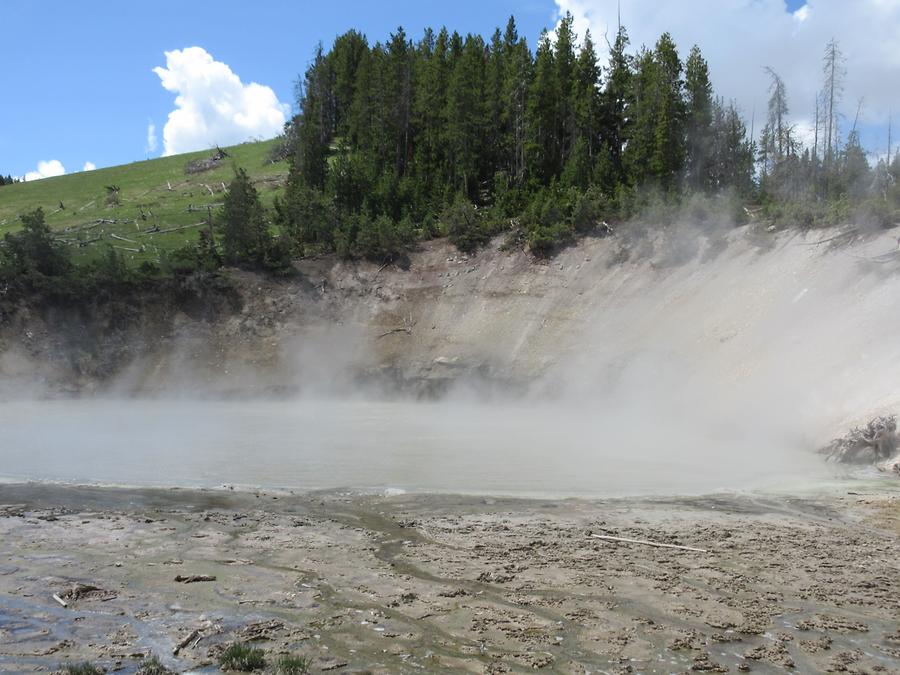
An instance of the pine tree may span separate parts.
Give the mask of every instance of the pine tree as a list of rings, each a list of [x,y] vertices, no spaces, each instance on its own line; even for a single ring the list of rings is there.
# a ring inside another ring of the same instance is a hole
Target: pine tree
[[[610,47],[609,63],[605,88],[601,95],[601,137],[604,141],[608,155],[607,167],[600,179],[605,190],[611,195],[614,191],[614,187],[624,182],[625,176],[623,157],[625,145],[630,131],[626,110],[633,100],[634,92],[632,62],[626,51],[630,42],[625,27],[619,27],[614,43]]]
[[[435,193],[442,200],[444,185],[448,178],[446,155],[446,100],[449,78],[449,34],[444,27],[432,44],[428,42],[420,46],[416,79],[417,84],[413,110],[414,127],[416,132],[415,161],[417,178],[423,185],[423,192],[434,202]]]
[[[224,259],[227,264],[237,265],[248,264],[260,266],[264,264],[270,238],[262,206],[257,192],[245,170],[238,168],[226,194],[219,220],[224,250]]]
[[[560,159],[557,129],[557,112],[559,96],[557,76],[552,45],[548,34],[545,30],[541,35],[535,59],[534,74],[529,93],[527,114],[528,136],[526,152],[528,166],[538,180],[547,183],[559,173]]]
[[[574,136],[585,143],[588,157],[593,158],[597,151],[600,140],[600,127],[602,111],[601,88],[601,73],[590,31],[586,31],[576,65],[576,74],[573,87]]]
[[[412,48],[402,27],[391,35],[387,46],[384,90],[386,119],[386,130],[388,134],[387,145],[392,156],[394,170],[398,176],[403,175],[411,158],[411,126],[413,95],[413,87]]]
[[[478,186],[486,118],[484,107],[484,44],[481,37],[468,35],[450,75],[446,108],[448,160],[458,188],[471,198],[475,196]]]
[[[664,33],[657,42],[653,57],[657,64],[657,99],[656,104],[658,109],[654,137],[654,149],[651,159],[651,169],[653,177],[665,190],[675,186],[683,167],[685,157],[684,124],[685,112],[684,108],[682,72],[683,68],[674,43],[669,33]]]
[[[766,71],[771,78],[770,89],[770,97],[768,103],[768,119],[767,123],[769,139],[771,146],[771,152],[774,156],[773,161],[777,163],[787,155],[792,145],[790,138],[790,132],[787,122],[787,118],[789,111],[785,84],[781,77],[771,68],[766,67]]]
[[[7,232],[4,236],[4,245],[0,250],[0,267],[6,274],[17,275],[35,273],[50,277],[61,276],[67,273],[71,268],[69,252],[64,245],[56,240],[51,229],[46,223],[43,208],[21,215],[22,230],[14,233]]]
[[[328,58],[332,65],[330,69],[333,75],[334,121],[333,133],[343,137],[347,136],[349,131],[350,115],[352,106],[356,93],[358,69],[362,60],[369,49],[365,36],[355,30],[351,30],[336,38]]]
[[[319,44],[313,63],[307,71],[303,82],[298,87],[298,99],[301,109],[296,135],[298,144],[292,159],[293,168],[307,186],[321,189],[325,182],[326,160],[333,123],[333,118],[331,114],[329,79],[329,66]]]
[[[710,184],[713,189],[719,191],[733,190],[741,196],[749,196],[753,188],[754,159],[752,142],[748,139],[746,126],[733,102],[726,108],[721,101],[715,101],[712,106],[711,139],[709,150],[709,170]]]
[[[498,170],[508,152],[509,134],[504,117],[504,83],[507,67],[507,52],[501,31],[497,28],[492,36],[488,53],[485,77],[485,91],[487,124],[485,161],[490,168]]]
[[[841,153],[840,182],[843,193],[858,201],[864,197],[871,183],[871,170],[867,161],[865,152],[861,145],[859,133],[855,126],[848,136],[846,145]]]
[[[685,65],[686,123],[686,171],[687,185],[696,190],[708,190],[716,187],[711,175],[711,136],[713,116],[713,98],[708,66],[698,47],[693,46]]]
[[[629,125],[627,131],[627,136],[623,138],[622,164],[629,183],[633,185],[641,185],[651,179],[651,164],[656,145],[656,130],[659,111],[658,95],[661,87],[659,83],[660,77],[658,65],[651,50],[643,49],[639,54],[635,63],[635,72],[630,84],[629,99],[627,105]]]
[[[528,116],[530,83],[532,79],[533,64],[530,51],[524,38],[519,38],[513,17],[510,17],[504,36],[504,50],[506,54],[506,67],[503,86],[503,98],[504,106],[502,114],[503,125],[509,135],[508,139],[504,144],[507,153],[501,165],[515,181],[520,182],[525,178],[527,163]]]
[[[575,140],[576,122],[573,97],[576,91],[576,63],[575,44],[577,37],[574,31],[574,18],[568,10],[558,24],[555,34],[553,60],[555,71],[556,104],[554,137],[555,153],[558,157],[556,171],[558,172],[567,160]]]
[[[786,88],[782,79],[772,68],[766,68],[770,81],[767,122],[762,133],[760,143],[761,176],[760,181],[763,192],[771,196],[775,195],[783,197],[796,195],[795,146],[792,127],[788,123],[787,117],[789,112]]]

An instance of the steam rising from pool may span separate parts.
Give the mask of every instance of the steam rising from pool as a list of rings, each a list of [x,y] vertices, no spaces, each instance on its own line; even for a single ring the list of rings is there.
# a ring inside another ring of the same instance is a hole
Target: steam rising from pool
[[[693,493],[763,484],[780,479],[786,463],[771,467],[750,445],[722,439],[722,445],[715,444],[716,429],[706,438],[697,436],[689,419],[666,430],[674,436],[668,444],[647,448],[625,428],[599,410],[522,403],[430,402],[376,402],[331,400],[267,401],[108,401],[86,400],[11,403],[0,414],[5,459],[3,472],[24,479],[120,484],[216,487],[224,484],[312,489],[338,487],[542,495],[612,495],[658,493]],[[790,456],[793,471],[807,471],[812,463],[799,452]]]
[[[828,470],[810,450],[850,423],[875,412],[895,410],[900,400],[900,312],[896,311],[900,290],[894,233],[875,233],[853,245],[829,251],[823,234],[769,236],[762,245],[745,230],[703,230],[683,226],[657,235],[594,241],[591,257],[576,249],[562,254],[560,266],[581,259],[555,295],[508,306],[523,315],[516,345],[542,344],[544,365],[524,392],[484,396],[462,383],[438,401],[421,402],[350,387],[335,350],[361,358],[359,346],[331,340],[300,350],[317,376],[303,394],[282,399],[212,400],[175,392],[151,399],[11,400],[0,406],[0,478],[121,484],[216,487],[224,484],[308,489],[336,487],[541,495],[684,494],[757,487],[822,477]],[[479,348],[501,362],[502,351],[488,340]],[[630,249],[630,261],[617,260],[624,245]],[[510,348],[511,364],[520,352]]]

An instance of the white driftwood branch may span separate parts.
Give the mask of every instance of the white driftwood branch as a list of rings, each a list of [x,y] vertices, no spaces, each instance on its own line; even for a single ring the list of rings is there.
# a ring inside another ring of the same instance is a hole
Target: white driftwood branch
[[[597,539],[620,542],[631,543],[663,548],[669,548],[707,553],[707,549],[650,541],[605,535],[591,534],[590,536]]]

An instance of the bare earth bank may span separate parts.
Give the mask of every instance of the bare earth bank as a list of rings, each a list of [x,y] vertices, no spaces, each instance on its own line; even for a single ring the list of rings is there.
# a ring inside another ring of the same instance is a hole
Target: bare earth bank
[[[312,657],[314,672],[521,672],[543,667],[556,672],[779,672],[900,672],[900,497],[877,487],[870,493],[797,498],[719,495],[701,498],[549,501],[425,495],[363,495],[338,492],[304,494],[0,485],[0,672],[50,671],[68,662],[88,660],[113,670],[133,673],[143,656],[156,652],[173,670],[213,669],[218,653],[232,641],[254,641],[271,655],[291,651]],[[702,552],[599,540],[592,533],[687,545],[707,550]],[[216,580],[181,583],[174,578],[210,575]]]

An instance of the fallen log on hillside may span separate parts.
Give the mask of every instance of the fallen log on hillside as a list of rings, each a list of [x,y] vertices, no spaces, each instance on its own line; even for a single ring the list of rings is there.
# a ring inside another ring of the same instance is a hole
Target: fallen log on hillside
[[[148,230],[140,234],[154,235],[152,234],[161,234],[168,233],[191,228],[202,226],[207,224],[205,220],[198,223],[192,224],[163,229],[154,229]]]

